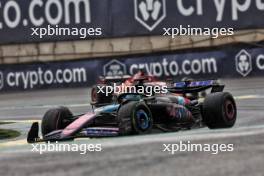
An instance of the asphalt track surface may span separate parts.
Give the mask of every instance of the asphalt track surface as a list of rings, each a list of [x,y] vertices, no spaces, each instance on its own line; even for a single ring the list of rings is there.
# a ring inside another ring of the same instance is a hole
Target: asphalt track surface
[[[89,105],[89,89],[73,89],[40,91],[20,93],[4,94],[0,95],[0,120],[24,120],[19,123],[0,126],[2,128],[9,128],[16,129],[22,132],[22,136],[14,140],[4,141],[0,141],[0,175],[91,175],[118,175],[122,176],[127,175],[169,175],[173,176],[177,175],[181,176],[190,175],[208,176],[215,175],[264,176],[264,170],[264,78],[256,78],[252,79],[221,80],[227,85],[225,90],[232,93],[236,98],[238,109],[238,117],[236,125],[232,129],[210,130],[206,128],[172,133],[154,134],[143,136],[136,136],[112,138],[94,139],[82,139],[74,141],[74,143],[81,144],[102,144],[102,152],[90,152],[84,155],[80,155],[79,152],[48,152],[41,155],[36,152],[32,152],[32,146],[25,143],[25,136],[26,132],[30,126],[29,122],[23,121],[30,119],[40,119],[45,111],[50,108],[59,105],[64,105],[69,107],[75,113],[82,113],[92,109]],[[163,144],[178,144],[182,141],[185,142],[189,141],[193,144],[234,144],[234,151],[230,152],[220,152],[215,155],[210,152],[176,152],[173,154],[165,150]]]

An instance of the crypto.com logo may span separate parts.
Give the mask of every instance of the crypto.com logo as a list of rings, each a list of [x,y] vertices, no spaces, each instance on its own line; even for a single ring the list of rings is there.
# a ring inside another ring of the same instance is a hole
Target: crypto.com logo
[[[246,77],[252,70],[252,60],[251,56],[247,51],[243,49],[243,50],[240,51],[236,56],[236,69],[238,73],[239,73],[244,77]]]
[[[166,5],[165,0],[134,0],[135,18],[135,19],[150,31],[152,31],[166,16]]]
[[[103,72],[104,76],[121,76],[126,74],[126,65],[119,61],[114,59],[115,60],[112,60],[103,66]]]
[[[3,72],[0,71],[0,90],[3,88],[4,84],[4,79]]]

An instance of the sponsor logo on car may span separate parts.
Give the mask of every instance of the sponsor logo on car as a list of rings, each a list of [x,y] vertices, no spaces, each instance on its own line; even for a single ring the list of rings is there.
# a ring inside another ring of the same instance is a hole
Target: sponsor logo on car
[[[245,50],[244,49],[242,50],[237,54],[235,60],[236,58],[236,68],[237,72],[243,76],[244,77],[246,77],[252,70],[252,58],[250,54]]]
[[[142,25],[150,31],[154,30],[161,22],[166,16],[166,4],[165,0],[134,0],[135,15],[135,19]]]
[[[104,76],[120,76],[125,75],[127,74],[126,69],[126,65],[119,61],[114,59],[115,60],[112,60],[103,66],[103,70]]]

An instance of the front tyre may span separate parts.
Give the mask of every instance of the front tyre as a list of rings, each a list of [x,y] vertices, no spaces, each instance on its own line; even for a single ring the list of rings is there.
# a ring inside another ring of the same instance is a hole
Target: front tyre
[[[63,129],[70,124],[70,119],[71,119],[73,115],[71,111],[68,108],[64,107],[60,107],[52,109],[51,109],[46,112],[43,118],[41,123],[41,127],[42,135],[44,136],[49,133],[56,130]]]
[[[237,110],[235,101],[233,97],[230,93],[226,92],[217,92],[219,93],[214,93],[207,95],[204,101],[203,106],[203,120],[208,127],[212,129],[219,128],[229,128],[235,125],[237,114]]]
[[[152,129],[153,124],[153,120],[151,112],[147,105],[143,102],[134,101],[130,101],[122,105],[121,106],[118,112],[118,120],[119,124],[120,132],[121,135],[134,134],[144,134],[149,133]]]

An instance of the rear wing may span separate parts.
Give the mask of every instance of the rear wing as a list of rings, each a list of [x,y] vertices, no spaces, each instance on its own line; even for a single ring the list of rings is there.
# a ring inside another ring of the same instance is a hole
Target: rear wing
[[[220,84],[218,80],[208,80],[204,81],[186,81],[182,82],[172,83],[172,87],[168,88],[168,92],[169,91],[173,93],[177,93],[181,94],[188,93],[195,93],[199,92],[212,88],[211,93],[218,92],[222,92],[224,89],[225,85]]]

